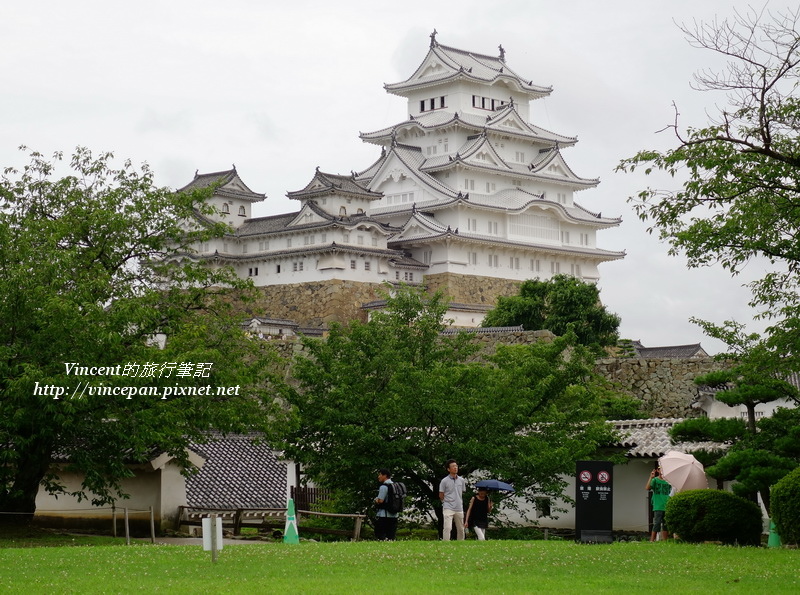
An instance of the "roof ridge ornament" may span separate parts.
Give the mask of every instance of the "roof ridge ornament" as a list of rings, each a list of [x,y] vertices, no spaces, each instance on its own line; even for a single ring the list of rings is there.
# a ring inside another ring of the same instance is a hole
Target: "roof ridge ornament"
[[[431,42],[430,40],[430,48],[434,48],[439,44],[436,40],[437,31],[435,28],[430,35]]]
[[[500,53],[499,58],[501,62],[504,62],[505,60],[505,51],[502,45],[502,44],[498,46],[498,48]],[[502,69],[501,67],[501,71],[502,73]]]

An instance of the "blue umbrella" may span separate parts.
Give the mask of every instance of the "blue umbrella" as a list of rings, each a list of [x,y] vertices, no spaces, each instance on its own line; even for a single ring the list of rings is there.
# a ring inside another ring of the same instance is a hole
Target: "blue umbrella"
[[[474,485],[478,488],[485,488],[489,490],[505,491],[510,492],[515,492],[514,488],[510,484],[494,479],[488,479],[479,481]]]

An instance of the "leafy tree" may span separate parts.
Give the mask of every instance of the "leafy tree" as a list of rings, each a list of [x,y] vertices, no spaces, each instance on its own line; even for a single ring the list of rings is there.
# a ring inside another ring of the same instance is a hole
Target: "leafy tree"
[[[685,252],[690,268],[718,263],[735,275],[755,257],[765,257],[775,268],[751,284],[754,306],[762,306],[766,317],[785,318],[792,332],[783,354],[798,354],[798,338],[800,243],[800,156],[797,149],[800,130],[800,99],[796,92],[800,68],[800,9],[766,15],[766,9],[735,14],[731,19],[681,28],[692,45],[719,53],[730,60],[724,72],[703,71],[694,76],[697,90],[726,93],[727,103],[705,127],[680,129],[677,111],[674,124],[668,127],[675,133],[679,146],[666,151],[645,150],[621,162],[617,169],[631,171],[643,168],[646,174],[659,170],[685,180],[680,191],[645,189],[633,200],[640,218],[653,224],[650,228],[671,244],[673,254]]]
[[[784,413],[779,409],[775,419],[756,420],[755,409],[758,404],[773,402],[780,399],[798,400],[798,390],[781,377],[781,358],[756,334],[747,334],[742,324],[729,321],[721,327],[702,321],[698,321],[709,335],[728,342],[729,352],[716,357],[728,362],[727,368],[696,377],[695,383],[716,388],[715,399],[731,406],[743,405],[747,411],[747,420],[721,418],[711,420],[706,418],[687,420],[675,426],[670,433],[675,440],[699,441],[704,440],[733,443],[728,452],[716,458],[706,471],[719,480],[737,480],[732,489],[738,494],[749,496],[759,493],[768,511],[770,507],[770,486],[800,463],[796,455],[800,448],[800,432],[785,423],[786,419],[800,419],[800,412]]]
[[[485,327],[522,325],[525,330],[549,330],[560,336],[566,334],[569,328],[576,334],[579,343],[593,348],[597,353],[601,353],[603,347],[614,345],[618,339],[619,317],[606,311],[600,300],[597,286],[567,275],[558,275],[546,280],[528,280],[521,283],[519,295],[499,298],[496,307],[487,314],[482,324]]]
[[[262,369],[271,356],[260,343],[246,340],[225,302],[226,287],[243,287],[228,271],[207,269],[186,258],[192,243],[222,232],[226,226],[187,227],[197,210],[205,211],[205,193],[179,194],[153,185],[152,173],[145,164],[139,171],[128,162],[114,169],[111,154],[96,155],[79,147],[70,160],[71,174],[57,179],[56,170],[64,157],[57,153],[51,162],[34,151],[22,172],[7,168],[0,182],[0,355],[0,511],[20,514],[0,516],[0,522],[30,520],[40,485],[55,493],[65,491],[51,465],[55,458],[86,475],[82,488],[74,494],[104,504],[121,496],[120,480],[132,474],[128,464],[150,459],[154,452],[167,452],[188,465],[186,447],[191,441],[204,442],[206,430],[237,431],[265,427],[265,420],[275,412]],[[77,376],[68,374],[69,363],[90,367],[121,367],[116,372]],[[212,394],[174,395],[163,399],[165,388],[212,386]],[[158,395],[119,395],[120,387],[159,389]],[[235,394],[216,395],[216,386],[239,387]],[[153,342],[159,334],[168,336],[163,350]],[[186,377],[177,368],[184,363],[194,364]],[[65,391],[60,397],[53,387]],[[146,377],[145,368],[155,372]]]
[[[560,495],[565,485],[559,474],[573,472],[575,460],[591,456],[598,444],[610,438],[602,419],[592,378],[593,356],[570,335],[530,346],[500,346],[492,357],[482,357],[471,333],[443,334],[447,304],[439,293],[429,297],[420,290],[402,286],[388,301],[387,310],[375,314],[368,323],[353,322],[347,327],[333,325],[326,340],[304,339],[306,354],[297,360],[293,372],[299,386],[288,397],[296,419],[284,440],[285,455],[305,466],[303,471],[319,485],[337,489],[350,511],[370,508],[377,487],[375,470],[385,466],[406,483],[420,513],[429,514],[432,507],[442,528],[438,488],[447,458],[457,459],[462,475],[492,476],[512,483],[531,502],[535,496]]]

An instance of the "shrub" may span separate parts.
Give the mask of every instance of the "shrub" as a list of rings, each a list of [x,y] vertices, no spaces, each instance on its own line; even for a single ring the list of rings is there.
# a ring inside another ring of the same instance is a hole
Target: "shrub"
[[[762,528],[762,518],[761,511],[757,504],[728,492],[716,490],[693,490],[677,494],[670,499],[667,505],[665,518],[668,529],[687,542],[720,541],[727,544],[759,545]]]
[[[800,544],[800,467],[785,476],[771,487],[771,514],[777,530],[784,544]]]

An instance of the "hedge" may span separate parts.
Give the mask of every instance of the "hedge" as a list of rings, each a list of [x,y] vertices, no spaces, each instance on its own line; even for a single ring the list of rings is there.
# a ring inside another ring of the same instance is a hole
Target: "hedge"
[[[771,487],[771,511],[772,519],[783,544],[800,544],[800,467],[785,476]]]
[[[762,517],[761,510],[757,504],[725,491],[705,489],[682,492],[672,497],[667,504],[665,520],[669,531],[678,535],[680,539],[689,542],[720,541],[726,544],[759,545],[762,531]]]

